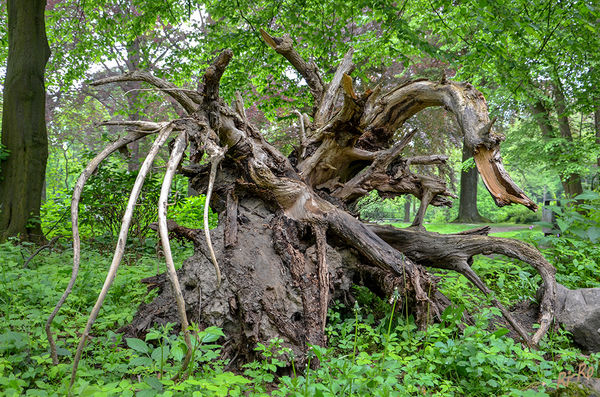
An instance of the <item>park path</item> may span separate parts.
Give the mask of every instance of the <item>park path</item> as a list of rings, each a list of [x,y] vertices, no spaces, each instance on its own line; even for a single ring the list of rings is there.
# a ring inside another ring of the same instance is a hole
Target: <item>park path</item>
[[[530,226],[526,225],[516,225],[514,226],[491,226],[491,228],[489,234],[499,233],[520,230],[528,229]]]

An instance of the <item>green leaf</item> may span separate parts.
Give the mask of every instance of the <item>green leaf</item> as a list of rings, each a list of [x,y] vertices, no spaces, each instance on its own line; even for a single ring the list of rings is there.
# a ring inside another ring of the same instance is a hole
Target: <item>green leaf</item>
[[[597,243],[597,242],[600,237],[600,227],[590,227],[587,231],[587,235],[589,238],[593,243]]]
[[[145,341],[148,341],[155,340],[159,339],[161,335],[160,334],[159,332],[153,330],[153,331],[148,332],[148,333],[145,338]]]
[[[137,392],[136,393],[136,397],[153,397],[157,395],[159,393],[154,389],[144,389],[146,390],[141,390]]]
[[[148,353],[149,352],[149,348],[147,344],[143,341],[139,339],[135,338],[126,338],[126,342],[128,346],[129,347],[134,350],[138,352],[144,353]]]
[[[209,343],[217,341],[221,336],[225,336],[223,332],[220,328],[216,327],[207,327],[204,331],[200,332],[200,338],[202,343]]]
[[[575,197],[575,199],[580,200],[593,200],[600,199],[600,195],[598,192],[590,191],[584,191],[584,192]]]
[[[499,338],[505,335],[510,332],[508,329],[504,328],[500,328],[491,335],[497,338]]]
[[[144,378],[144,382],[157,391],[162,391],[164,387],[160,380],[155,377],[149,376]]]
[[[136,357],[130,360],[130,366],[136,367],[138,366],[147,367],[151,367],[153,363],[152,359],[148,357]]]
[[[557,219],[556,221],[562,233],[563,232],[570,226],[570,225],[571,224],[560,219]]]
[[[169,347],[165,345],[166,346],[161,346],[153,350],[151,357],[156,362],[161,362],[161,356],[163,360],[167,359],[169,355]]]
[[[178,346],[175,346],[171,351],[171,355],[176,361],[180,361],[182,360],[184,356],[184,352],[182,348]]]

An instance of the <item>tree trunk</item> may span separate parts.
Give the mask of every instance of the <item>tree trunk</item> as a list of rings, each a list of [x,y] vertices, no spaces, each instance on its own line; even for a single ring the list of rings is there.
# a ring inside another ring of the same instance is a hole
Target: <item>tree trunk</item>
[[[498,148],[501,137],[493,133],[484,97],[468,83],[417,81],[392,88],[389,92],[371,91],[356,94],[349,74],[354,68],[349,50],[327,86],[313,63],[306,62],[294,49],[290,37],[277,38],[260,31],[268,45],[289,60],[308,85],[315,104],[311,116],[301,115],[299,144],[289,159],[269,144],[247,118],[241,95],[230,108],[219,96],[219,81],[232,56],[230,49],[221,53],[207,70],[198,92],[174,89],[173,85],[142,71],[105,79],[94,84],[134,80],[146,81],[171,94],[191,116],[166,124],[184,134],[190,142],[190,165],[181,166],[181,172],[190,178],[193,189],[206,194],[213,210],[219,214],[219,226],[206,237],[204,232],[161,220],[171,234],[194,242],[195,253],[179,271],[186,310],[177,311],[173,300],[179,288],[174,277],[156,276],[146,280],[151,288],[159,288],[159,296],[152,302],[143,306],[125,331],[138,337],[158,322],[180,321],[182,312],[202,326],[215,325],[224,328],[229,339],[225,353],[242,363],[253,357],[253,346],[278,336],[294,351],[297,365],[303,364],[308,344],[326,345],[325,327],[327,310],[332,298],[352,302],[351,282],[363,284],[383,298],[399,295],[398,309],[411,311],[420,329],[439,318],[449,302],[436,288],[436,281],[422,265],[455,270],[463,274],[487,295],[490,291],[469,267],[473,255],[499,253],[514,256],[537,267],[545,284],[540,309],[540,328],[532,337],[512,319],[510,313],[501,307],[506,319],[525,342],[535,344],[548,329],[553,316],[555,287],[554,270],[534,248],[521,243],[509,243],[480,236],[487,231],[480,229],[447,239],[436,234],[416,230],[408,237],[398,229],[379,229],[361,222],[350,212],[357,200],[375,190],[384,198],[410,193],[421,200],[420,219],[428,205],[449,205],[451,195],[441,178],[413,173],[408,166],[444,163],[446,156],[434,155],[403,158],[401,152],[414,136],[415,130],[396,141],[393,135],[410,116],[429,106],[443,106],[455,113],[467,145],[475,151],[478,170],[498,205],[519,203],[536,210],[535,206],[512,181],[502,166]],[[149,133],[167,128],[151,122],[118,122]],[[223,268],[221,286],[219,268]]]
[[[572,131],[571,130],[569,120],[569,114],[567,110],[566,101],[560,82],[553,83],[553,91],[555,98],[555,106],[557,114],[560,133],[561,137],[565,139],[569,142],[573,141]],[[561,174],[561,181],[566,197],[571,198],[581,194],[583,191],[580,174],[575,173]]]
[[[600,147],[600,105],[598,105],[594,113],[594,124],[595,130],[596,142]],[[598,171],[597,171],[600,175],[600,157],[598,157],[597,160]]]
[[[9,47],[4,94],[4,103],[2,126],[2,144],[9,150],[9,157],[0,163],[0,242],[10,236],[17,236],[24,240],[39,242],[44,240],[39,217],[40,213],[40,204],[48,154],[48,145],[45,118],[45,100],[44,71],[50,52],[46,37],[44,13],[46,0],[8,0],[8,29]]]
[[[404,213],[403,222],[410,222],[411,210],[411,201],[410,196],[406,196],[405,198],[404,207]]]
[[[487,220],[479,214],[477,206],[477,192],[478,178],[479,176],[476,167],[473,167],[466,171],[461,171],[459,207],[458,216],[453,222],[456,223],[477,223],[486,222]],[[473,152],[467,145],[463,145],[463,153],[462,158],[463,162],[473,157]]]

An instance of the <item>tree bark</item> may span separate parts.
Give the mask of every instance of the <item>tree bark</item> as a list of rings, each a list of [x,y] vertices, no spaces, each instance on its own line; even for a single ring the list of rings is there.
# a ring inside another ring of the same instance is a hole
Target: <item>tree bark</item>
[[[402,157],[402,150],[414,136],[414,130],[397,140],[394,133],[412,115],[429,106],[444,106],[455,114],[488,189],[499,206],[517,202],[535,210],[536,206],[505,173],[497,147],[503,137],[493,132],[484,97],[468,83],[416,81],[397,86],[384,93],[377,89],[356,93],[348,73],[354,68],[349,50],[326,87],[314,64],[300,58],[289,37],[275,38],[261,31],[266,42],[291,62],[305,78],[316,105],[311,117],[303,117],[301,143],[289,158],[270,145],[246,117],[241,95],[231,108],[219,96],[220,79],[233,54],[229,49],[218,55],[206,71],[198,92],[171,90],[172,85],[141,71],[97,81],[95,85],[130,80],[146,81],[168,92],[189,112],[189,116],[170,123],[175,131],[185,131],[190,144],[191,165],[180,168],[197,192],[212,192],[211,208],[219,214],[219,227],[206,236],[204,231],[184,228],[172,222],[167,224],[171,234],[194,242],[195,254],[178,272],[189,317],[203,326],[212,325],[223,326],[231,341],[225,354],[251,360],[253,344],[278,336],[294,351],[297,363],[302,364],[308,344],[326,345],[325,328],[327,307],[334,297],[351,301],[350,283],[361,283],[382,297],[399,296],[402,303],[396,306],[412,313],[420,329],[439,317],[449,302],[436,288],[436,280],[421,265],[441,263],[438,258],[453,256],[452,269],[466,275],[480,290],[490,292],[468,265],[473,254],[509,253],[540,268],[545,285],[539,330],[532,339],[513,321],[504,307],[502,312],[526,344],[540,339],[551,321],[554,298],[554,270],[533,248],[481,239],[462,253],[456,250],[455,241],[424,247],[399,248],[396,232],[381,233],[349,213],[356,201],[375,189],[382,198],[410,194],[422,199],[417,218],[421,220],[428,205],[449,205],[451,194],[440,177],[412,173],[410,164],[443,164],[447,158],[439,155]],[[140,336],[153,324],[176,320],[172,289],[164,275],[145,280],[152,286],[161,289],[157,300],[142,307],[126,332]],[[458,241],[468,242],[479,236],[463,234]],[[437,239],[438,234],[422,232],[430,239]],[[220,285],[218,267],[223,269]],[[221,162],[217,173],[215,159]],[[209,158],[201,165],[204,153]]]
[[[565,139],[569,142],[573,141],[572,132],[570,126],[566,101],[560,82],[555,82],[552,87],[555,98],[555,106],[557,114],[559,129],[561,137]],[[561,174],[561,180],[566,198],[572,198],[582,193],[583,191],[580,174],[575,173]]]
[[[24,240],[39,242],[44,240],[40,220],[40,205],[48,152],[48,145],[45,118],[45,100],[44,71],[50,52],[46,37],[44,13],[46,0],[8,0],[8,29],[9,47],[4,96],[4,104],[2,126],[2,144],[9,150],[9,157],[0,163],[0,241],[15,235]]]
[[[461,171],[458,217],[452,222],[457,223],[478,223],[487,221],[484,217],[479,214],[477,206],[477,186],[479,176],[476,167],[473,167],[466,171]],[[473,152],[467,145],[463,145],[463,152],[462,158],[463,162],[473,157]]]
[[[406,196],[405,198],[404,207],[404,213],[403,222],[410,222],[411,210],[411,201],[410,196]]]

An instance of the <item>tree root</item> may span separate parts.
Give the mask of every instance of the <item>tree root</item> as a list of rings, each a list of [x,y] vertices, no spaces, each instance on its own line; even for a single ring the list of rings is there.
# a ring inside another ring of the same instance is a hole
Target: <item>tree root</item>
[[[372,225],[368,227],[385,241],[415,261],[425,266],[453,270],[465,275],[474,285],[487,295],[491,293],[489,289],[469,266],[474,255],[481,254],[500,254],[523,261],[533,266],[542,277],[543,287],[543,297],[540,304],[540,315],[539,319],[540,327],[531,338],[527,333],[512,317],[504,307],[494,298],[491,302],[502,311],[503,315],[529,346],[536,346],[549,329],[554,318],[556,294],[555,268],[533,247],[521,241],[483,235],[490,231],[488,227],[480,228],[460,234],[446,235],[417,230],[395,228],[390,226]]]
[[[187,145],[186,131],[182,131],[176,139],[167,167],[162,186],[158,206],[158,215],[159,231],[164,255],[167,267],[168,274],[173,290],[173,294],[175,298],[187,349],[186,355],[178,374],[172,379],[177,379],[181,373],[185,371],[192,357],[192,346],[190,336],[189,326],[187,318],[184,298],[181,289],[174,264],[169,241],[169,231],[167,225],[167,212],[168,198],[173,178]]]
[[[84,185],[88,179],[95,171],[101,162],[114,152],[130,143],[147,136],[150,132],[134,131],[112,143],[91,160],[82,172],[75,186],[71,203],[71,214],[73,241],[73,265],[71,277],[67,286],[63,294],[55,306],[45,325],[45,329],[50,348],[52,360],[54,365],[58,365],[58,359],[55,342],[51,330],[51,325],[58,312],[71,292],[77,278],[80,262],[80,257],[81,245],[79,233],[78,222],[79,204]]]
[[[173,125],[169,124],[162,128],[158,135],[140,169],[130,196],[123,219],[116,248],[111,265],[104,284],[90,315],[83,333],[80,340],[74,359],[69,389],[71,389],[75,381],[78,365],[87,339],[92,326],[99,312],[108,291],[116,275],[116,272],[123,256],[130,223],[133,215],[135,205],[139,196],[143,183],[149,171],[153,161],[160,148],[166,141],[173,129]],[[80,187],[83,188],[83,183]]]
[[[225,149],[213,144],[210,142],[207,133],[207,138],[205,144],[208,148],[207,152],[210,154],[210,159],[211,167],[209,181],[205,201],[203,217],[204,229],[205,238],[217,276],[217,281],[218,287],[220,287],[222,279],[221,273],[211,240],[210,231],[208,220],[209,214],[208,212],[218,165],[223,158],[226,151]]]

